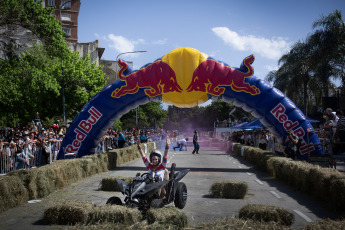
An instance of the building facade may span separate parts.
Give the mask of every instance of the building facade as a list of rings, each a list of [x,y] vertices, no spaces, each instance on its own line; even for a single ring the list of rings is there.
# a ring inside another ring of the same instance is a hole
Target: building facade
[[[57,19],[61,21],[62,25],[62,30],[66,32],[69,36],[65,38],[68,43],[77,43],[78,41],[78,20],[79,12],[81,4],[80,0],[45,0],[44,5],[45,3],[45,7],[55,7],[55,9],[54,13]]]

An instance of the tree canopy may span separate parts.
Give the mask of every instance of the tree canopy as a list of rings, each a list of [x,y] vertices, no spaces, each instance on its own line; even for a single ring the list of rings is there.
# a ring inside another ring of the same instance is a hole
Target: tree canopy
[[[299,105],[303,105],[304,114],[308,112],[308,107],[314,106],[317,107],[321,106],[323,96],[328,98],[330,88],[337,94],[336,87],[332,81],[337,79],[341,81],[342,94],[339,98],[344,98],[345,94],[344,85],[345,87],[345,25],[340,11],[336,10],[327,16],[322,16],[312,24],[314,30],[306,39],[306,41],[300,41],[293,45],[288,53],[282,56],[279,61],[280,66],[278,70],[272,71],[266,76],[266,80],[272,81],[274,86],[282,91],[286,94]],[[344,100],[340,107],[345,108]]]
[[[7,124],[12,125],[20,121],[27,122],[31,121],[37,111],[40,112],[42,118],[47,117],[62,117],[62,88],[64,88],[66,112],[67,118],[71,120],[91,98],[105,86],[105,80],[103,76],[102,67],[95,64],[91,64],[88,56],[80,57],[79,54],[68,49],[60,23],[55,17],[51,15],[52,8],[43,8],[41,3],[36,3],[31,0],[2,0],[0,3],[0,26],[3,28],[15,28],[14,31],[0,33],[1,49],[4,55],[4,59],[0,59],[0,80],[2,83],[0,86],[0,121],[3,125]],[[39,40],[35,43],[35,38],[31,40],[32,47],[25,47],[24,51],[19,54],[15,53],[21,47],[15,46],[16,34],[20,28],[28,29]]]

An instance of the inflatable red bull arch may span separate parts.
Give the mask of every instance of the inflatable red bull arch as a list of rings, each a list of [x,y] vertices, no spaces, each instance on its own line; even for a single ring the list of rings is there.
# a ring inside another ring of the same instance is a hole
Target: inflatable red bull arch
[[[252,65],[255,59],[253,55],[245,58],[240,68],[233,68],[228,65],[192,48],[178,48],[151,63],[147,64],[138,70],[132,71],[125,61],[119,59],[118,63],[121,68],[118,73],[118,79],[112,84],[107,86],[87,103],[73,121],[68,129],[58,156],[59,160],[64,157],[64,151],[78,153],[78,157],[94,153],[101,138],[109,127],[124,114],[140,105],[153,101],[162,101],[183,108],[190,108],[203,103],[210,99],[215,100],[221,100],[235,105],[250,113],[256,118],[272,133],[277,137],[279,142],[283,143],[289,130],[293,130],[302,140],[300,151],[302,158],[307,158],[309,154],[323,154],[318,136],[313,131],[313,127],[303,114],[288,97],[268,83],[253,76],[254,71]]]

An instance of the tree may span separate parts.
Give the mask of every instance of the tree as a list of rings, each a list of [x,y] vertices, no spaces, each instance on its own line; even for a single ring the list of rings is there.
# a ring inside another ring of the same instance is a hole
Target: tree
[[[148,103],[143,105],[138,106],[137,111],[138,111],[137,115],[138,121],[138,129],[147,128],[155,128],[155,123],[157,127],[157,128],[161,128],[163,125],[163,121],[166,119],[167,115],[167,111],[163,110],[162,102],[154,102],[152,101]],[[123,125],[122,128],[129,129],[136,127],[136,109],[133,109],[130,111],[122,117],[120,119]]]
[[[62,88],[64,85],[66,100],[66,117],[72,119],[80,110],[85,103],[105,86],[105,81],[101,66],[97,67],[96,64],[90,64],[90,58],[87,56],[81,58],[78,53],[74,53],[69,50],[63,36],[59,21],[51,15],[52,8],[43,8],[41,3],[36,3],[31,0],[2,0],[0,3],[0,24],[2,27],[10,25],[11,26],[22,27],[31,30],[35,36],[41,40],[37,43],[32,39],[32,47],[26,47],[25,51],[18,55],[13,44],[11,39],[0,34],[1,45],[2,50],[6,55],[4,59],[0,59],[0,80],[2,83],[0,87],[0,123],[8,123],[13,125],[19,121],[27,122],[32,120],[35,112],[39,111],[42,117],[51,117],[62,116]]]
[[[28,43],[33,41],[37,38],[44,44],[50,55],[59,56],[63,56],[68,49],[67,45],[64,39],[65,34],[61,29],[61,23],[52,14],[54,8],[49,7],[43,8],[41,2],[35,2],[32,0],[1,0],[0,3],[0,53],[4,54],[6,58],[8,55],[12,58],[17,55],[15,51],[21,48],[25,48]],[[32,32],[33,36],[28,40],[32,40],[22,44],[22,47],[17,46],[21,44],[16,43],[17,33],[23,28]]]
[[[341,78],[343,86],[345,82],[344,74],[345,42],[345,27],[344,22],[342,18],[341,11],[336,10],[327,16],[323,16],[317,20],[313,24],[313,29],[317,30],[308,38],[308,42],[312,48],[312,54],[311,59],[314,64],[313,68],[317,72],[316,77],[322,82],[323,88],[324,96],[328,96],[329,83],[329,79],[332,77],[336,79]]]
[[[276,71],[272,71],[266,76],[266,80],[273,81],[273,85],[282,91],[294,101],[300,102],[298,98],[303,98],[303,104],[304,112],[307,112],[308,95],[314,96],[316,105],[320,105],[322,100],[322,96],[328,96],[328,90],[335,85],[330,81],[331,77],[335,78],[341,78],[344,86],[345,28],[340,11],[335,11],[326,17],[322,17],[318,20],[314,22],[313,27],[316,31],[306,38],[306,42],[299,42],[294,45],[289,52],[281,57],[279,61],[279,69]]]

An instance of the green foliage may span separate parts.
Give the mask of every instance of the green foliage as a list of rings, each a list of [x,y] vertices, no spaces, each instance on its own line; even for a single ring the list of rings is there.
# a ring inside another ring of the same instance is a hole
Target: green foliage
[[[312,105],[309,105],[309,109],[313,105],[322,106],[322,97],[327,97],[331,88],[335,91],[335,86],[331,80],[334,79],[340,79],[343,87],[345,82],[344,74],[345,64],[344,60],[345,56],[345,25],[340,11],[336,10],[327,16],[322,16],[312,24],[314,31],[307,37],[305,42],[300,41],[293,45],[290,51],[279,59],[280,68],[276,71],[272,71],[267,75],[266,80],[273,81],[273,85],[283,92],[299,105],[303,104],[304,112],[308,111],[308,102],[312,100]]]
[[[133,109],[126,114],[122,117],[121,116],[121,121],[123,124],[122,128],[129,129],[136,127],[136,115],[137,113],[138,127],[139,129],[146,128],[155,128],[155,123],[157,127],[158,128],[162,128],[163,122],[166,119],[167,115],[167,111],[163,110],[162,103],[163,102],[154,102],[152,101],[148,103],[143,105],[138,106],[136,109]]]
[[[114,130],[118,130],[122,129],[123,122],[122,124],[121,120],[116,120],[112,126],[112,127]]]
[[[64,33],[61,29],[61,23],[52,14],[55,8],[47,7],[43,8],[41,2],[35,2],[32,0],[2,0],[0,3],[0,26],[10,26],[14,31],[5,31],[0,34],[1,37],[10,42],[3,47],[8,54],[14,54],[14,49],[18,47],[15,42],[11,37],[15,31],[19,26],[33,32],[34,36],[38,38],[44,43],[49,54],[56,56],[63,56],[68,49],[64,37]]]
[[[67,44],[63,37],[63,33],[60,26],[60,22],[51,14],[52,8],[42,8],[42,3],[35,3],[31,0],[22,0],[18,1],[10,0],[4,0],[0,2],[0,11],[1,15],[0,22],[3,25],[17,25],[23,27],[32,31],[34,35],[40,39],[43,43],[37,44],[33,42],[33,46],[25,48],[25,51],[18,56],[13,54],[15,46],[11,45],[11,41],[9,41],[8,46],[1,47],[7,55],[5,59],[0,60],[0,80],[2,84],[0,86],[0,122],[3,124],[14,125],[19,121],[28,122],[32,120],[36,112],[40,112],[41,117],[62,117],[62,107],[63,96],[62,92],[64,88],[65,99],[66,115],[67,119],[72,119],[91,98],[105,86],[105,80],[103,76],[102,67],[95,64],[90,64],[90,58],[87,56],[81,58],[77,52],[72,52],[68,49]],[[6,38],[5,34],[0,34],[1,38]],[[7,48],[13,48],[11,51]]]

